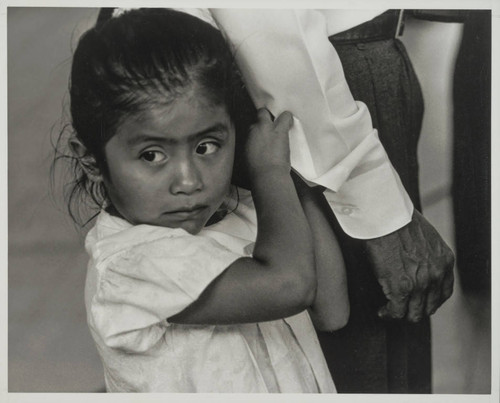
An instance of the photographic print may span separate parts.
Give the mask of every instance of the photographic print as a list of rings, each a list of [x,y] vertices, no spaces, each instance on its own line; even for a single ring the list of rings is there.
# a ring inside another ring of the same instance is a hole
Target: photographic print
[[[8,254],[5,259],[8,299],[6,377],[8,399],[39,399],[48,393],[73,394],[80,400],[93,393],[120,392],[185,393],[184,400],[194,393],[292,393],[301,402],[300,393],[359,395],[360,400],[396,398],[388,395],[463,395],[489,401],[498,395],[498,365],[492,345],[492,252],[492,217],[492,105],[499,91],[491,85],[498,39],[492,36],[498,13],[498,2],[442,2],[431,8],[428,2],[411,2],[400,10],[379,1],[351,9],[346,2],[265,6],[261,4],[200,8],[166,4],[79,4],[75,7],[9,2],[6,7],[6,106]]]

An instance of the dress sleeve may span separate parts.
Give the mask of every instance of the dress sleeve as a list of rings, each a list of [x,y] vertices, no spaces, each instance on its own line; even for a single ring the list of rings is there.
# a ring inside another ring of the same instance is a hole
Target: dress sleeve
[[[154,346],[163,335],[168,323],[166,319],[181,311],[197,299],[206,287],[234,261],[241,256],[230,251],[213,239],[186,234],[174,237],[167,237],[137,245],[104,259],[96,264],[98,276],[97,289],[91,304],[92,321],[94,329],[108,347],[120,349],[130,352],[144,352]]]
[[[366,105],[354,100],[346,82],[339,56],[329,41],[327,23],[323,14],[317,10],[273,10],[211,9],[212,16],[232,47],[237,62],[251,96],[257,107],[267,107],[275,116],[287,109],[294,114],[294,125],[290,133],[291,162],[294,169],[307,181],[321,185],[329,189],[328,200],[344,231],[354,238],[375,238],[397,230],[409,222],[413,211],[413,206],[396,173],[392,167],[374,128]]]

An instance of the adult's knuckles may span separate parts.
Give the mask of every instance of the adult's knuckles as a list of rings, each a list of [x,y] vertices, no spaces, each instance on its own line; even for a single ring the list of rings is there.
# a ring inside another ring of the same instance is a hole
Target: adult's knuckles
[[[431,276],[429,272],[429,269],[427,265],[420,265],[420,266],[417,270],[416,277],[417,281],[416,288],[425,289],[431,280]]]
[[[449,271],[449,266],[443,263],[444,264],[439,264],[439,261],[438,263],[434,263],[430,265],[429,270],[429,283],[432,284],[441,284]]]
[[[441,275],[437,276],[431,276],[427,285],[425,289],[428,293],[429,294],[428,298],[432,300],[433,299],[438,298],[439,294],[442,292],[444,285],[444,280],[445,276],[444,275]]]
[[[406,315],[406,308],[402,306],[395,306],[390,308],[389,307],[388,312],[389,316],[394,319],[403,319]]]
[[[407,297],[415,288],[415,283],[411,277],[406,274],[404,274],[399,277],[399,281],[397,282],[395,286],[396,290],[396,294],[397,294],[403,297]]]

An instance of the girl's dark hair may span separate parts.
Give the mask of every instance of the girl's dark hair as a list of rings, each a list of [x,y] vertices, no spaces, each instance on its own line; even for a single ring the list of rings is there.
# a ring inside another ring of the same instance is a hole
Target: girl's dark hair
[[[241,80],[229,48],[219,31],[209,24],[188,14],[168,9],[139,9],[128,11],[117,17],[112,18],[110,9],[102,9],[96,25],[81,37],[74,53],[70,81],[70,97],[73,134],[84,145],[90,155],[94,157],[102,173],[107,174],[103,147],[113,135],[124,118],[141,111],[156,103],[168,103],[196,86],[209,100],[219,105],[225,105],[235,127],[237,142],[237,154],[241,153],[243,141],[249,125],[253,122],[255,111]],[[100,209],[106,200],[106,193],[102,183],[92,182],[81,168],[77,160],[73,159],[74,182],[70,186],[68,194],[68,207],[71,217],[77,222],[81,220],[80,213],[81,198],[87,196],[93,201],[96,209]],[[236,156],[235,161],[239,162],[240,158]]]

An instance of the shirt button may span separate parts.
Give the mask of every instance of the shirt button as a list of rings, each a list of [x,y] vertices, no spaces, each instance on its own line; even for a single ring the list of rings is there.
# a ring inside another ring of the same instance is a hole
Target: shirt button
[[[349,207],[342,207],[341,209],[341,213],[344,215],[351,215],[353,211],[353,209]]]
[[[367,47],[365,43],[360,43],[356,44],[357,49],[359,50],[363,50],[367,49]]]

